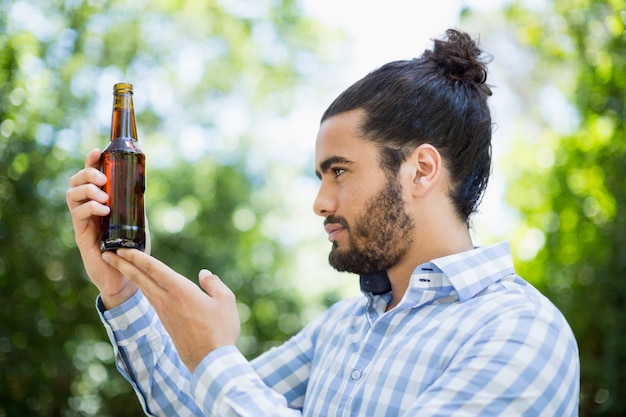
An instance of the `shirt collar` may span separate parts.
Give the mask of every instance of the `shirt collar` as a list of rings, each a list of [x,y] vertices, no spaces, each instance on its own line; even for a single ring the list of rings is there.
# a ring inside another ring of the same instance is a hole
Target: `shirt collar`
[[[459,301],[463,302],[469,300],[492,284],[506,276],[514,273],[514,267],[508,242],[502,242],[494,245],[482,247],[432,260],[417,267],[412,274],[407,292],[415,290],[434,290],[441,295],[441,291],[447,288],[450,292],[455,291]],[[379,295],[391,291],[391,286],[386,272],[360,276],[361,291],[375,295]]]
[[[433,272],[439,272],[440,280],[426,282],[428,288],[451,285],[458,295],[459,301],[463,302],[472,298],[492,284],[500,280],[504,277],[514,273],[513,262],[508,241],[495,244],[482,247],[436,259],[424,265],[419,266],[412,275],[409,288],[425,288],[424,282],[420,278],[426,265],[430,265]]]

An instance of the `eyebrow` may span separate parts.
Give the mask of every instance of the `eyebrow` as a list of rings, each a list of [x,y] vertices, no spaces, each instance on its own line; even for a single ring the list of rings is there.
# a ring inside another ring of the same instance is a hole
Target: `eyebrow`
[[[318,178],[321,179],[322,174],[328,171],[332,165],[337,163],[346,164],[350,164],[353,162],[341,156],[332,156],[322,161],[319,165],[319,170],[316,170],[315,173]]]

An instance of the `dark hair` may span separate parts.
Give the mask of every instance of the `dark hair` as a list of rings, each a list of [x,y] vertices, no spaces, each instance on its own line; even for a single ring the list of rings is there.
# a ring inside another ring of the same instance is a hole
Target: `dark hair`
[[[391,62],[370,73],[339,95],[322,116],[322,121],[337,114],[356,109],[362,109],[366,112],[358,133],[365,139],[379,145],[381,166],[396,175],[400,166],[419,144],[429,143],[437,148],[446,164],[452,183],[450,196],[459,215],[466,221],[477,209],[487,184],[491,165],[491,120],[487,99],[492,93],[486,82],[488,57],[484,57],[475,42],[468,34],[449,28],[444,39],[435,41],[433,50],[425,50],[421,56],[412,60]]]

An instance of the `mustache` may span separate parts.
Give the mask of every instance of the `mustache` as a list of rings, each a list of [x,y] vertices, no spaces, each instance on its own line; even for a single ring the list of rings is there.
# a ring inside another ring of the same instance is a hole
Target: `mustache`
[[[347,221],[341,216],[330,215],[325,218],[324,222],[324,226],[328,225],[329,224],[339,224],[344,227],[344,228],[349,229],[349,227]]]

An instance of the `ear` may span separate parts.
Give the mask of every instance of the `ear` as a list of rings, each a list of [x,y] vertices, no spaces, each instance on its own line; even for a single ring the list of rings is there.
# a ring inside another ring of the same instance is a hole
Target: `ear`
[[[411,188],[413,196],[420,196],[425,194],[439,183],[443,175],[443,162],[440,153],[435,147],[427,143],[419,146],[415,149],[407,161],[405,161],[406,174],[409,175]]]

